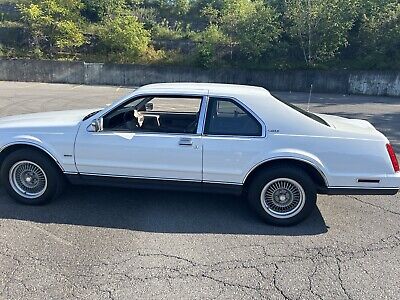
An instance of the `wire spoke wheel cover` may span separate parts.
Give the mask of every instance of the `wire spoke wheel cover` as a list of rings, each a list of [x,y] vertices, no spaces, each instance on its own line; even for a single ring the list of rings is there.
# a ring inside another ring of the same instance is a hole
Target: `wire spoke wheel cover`
[[[277,178],[267,183],[262,190],[260,199],[262,206],[267,213],[272,216],[276,218],[284,219],[293,217],[299,213],[303,208],[305,204],[305,194],[304,190],[300,184],[294,180],[287,178]]]
[[[10,169],[9,174],[9,181],[11,186],[16,193],[25,198],[34,199],[39,197],[43,195],[47,188],[47,178],[46,174],[42,168],[37,164],[31,161],[17,161]]]

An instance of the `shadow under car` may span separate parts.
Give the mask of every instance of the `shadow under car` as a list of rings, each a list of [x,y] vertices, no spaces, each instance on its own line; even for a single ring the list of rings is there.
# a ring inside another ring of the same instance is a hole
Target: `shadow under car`
[[[227,195],[157,190],[146,190],[85,186],[69,186],[68,190],[58,199],[44,206],[28,206],[17,203],[10,199],[2,187],[0,190],[0,218],[30,221],[41,223],[52,223],[111,228],[160,233],[194,233],[264,235],[271,235],[294,236],[323,234],[327,232],[327,227],[319,210],[315,209],[309,217],[303,222],[291,227],[277,227],[266,224],[250,210],[244,198]]]

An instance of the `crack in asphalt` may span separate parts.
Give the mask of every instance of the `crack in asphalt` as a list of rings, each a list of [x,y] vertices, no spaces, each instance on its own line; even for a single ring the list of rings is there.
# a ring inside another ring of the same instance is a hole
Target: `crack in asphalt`
[[[348,244],[340,248],[331,245],[315,247],[305,247],[298,243],[291,243],[290,249],[294,248],[291,252],[277,253],[271,253],[271,246],[287,246],[287,243],[246,244],[222,249],[229,252],[241,248],[245,251],[254,251],[259,248],[257,257],[240,259],[229,259],[206,263],[201,263],[187,257],[175,254],[165,253],[159,250],[144,247],[136,250],[124,250],[116,249],[119,257],[97,262],[85,262],[72,269],[69,263],[50,260],[20,249],[18,254],[4,242],[0,242],[0,255],[8,258],[15,262],[15,268],[9,273],[0,272],[7,279],[1,289],[0,296],[8,298],[12,294],[14,285],[20,284],[28,294],[37,293],[37,289],[31,289],[31,283],[27,285],[27,280],[32,280],[36,278],[16,278],[23,268],[33,268],[39,265],[47,268],[53,275],[64,279],[71,288],[69,292],[72,298],[80,298],[80,291],[84,290],[93,292],[93,287],[100,293],[104,294],[110,299],[118,299],[114,294],[118,288],[117,283],[127,286],[139,286],[151,280],[164,281],[169,291],[173,292],[176,279],[192,278],[198,280],[210,280],[216,284],[214,299],[221,297],[227,289],[235,288],[245,293],[252,290],[258,298],[268,298],[271,291],[267,285],[278,293],[274,296],[289,300],[294,299],[308,298],[312,295],[320,300],[325,299],[313,283],[316,275],[324,275],[321,265],[325,262],[327,266],[332,264],[328,261],[333,258],[336,270],[332,284],[338,286],[346,298],[352,300],[356,298],[346,285],[343,278],[346,264],[355,258],[360,259],[384,251],[397,251],[400,246],[400,230],[365,245],[351,248]],[[293,264],[301,262],[311,265],[311,269],[308,273],[306,286],[299,291],[294,293],[279,283],[284,278],[285,268],[282,264]],[[224,272],[239,272],[243,270],[253,270],[250,283],[236,282],[237,276],[226,278]],[[139,258],[152,260],[160,258],[165,265],[150,266],[137,264]],[[397,212],[366,202],[355,197],[351,197],[357,201],[392,214],[399,215]],[[261,269],[267,267],[273,271],[270,276]],[[81,277],[87,279],[86,284],[76,280]],[[362,271],[371,277],[367,270],[361,266]],[[54,236],[55,240],[64,244],[58,237]],[[386,291],[378,287],[380,291],[387,295]],[[136,275],[131,272],[136,270],[140,273]],[[128,266],[123,270],[117,271],[124,266]],[[39,230],[47,235],[47,231]]]
[[[274,271],[272,280],[274,288],[285,298],[283,299],[290,299],[285,293],[283,289],[278,286],[277,279],[277,275],[279,268],[277,263],[275,263],[274,266],[275,270]]]
[[[339,281],[340,286],[342,290],[348,299],[352,300],[352,296],[351,298],[350,294],[346,288],[343,283],[342,274],[341,261],[337,256],[336,261],[338,273],[337,271],[337,277]]]
[[[84,264],[83,268],[90,267],[92,272],[86,275],[80,274],[57,272],[53,269],[54,275],[63,276],[76,290],[83,289],[90,289],[90,286],[85,286],[74,282],[74,278],[83,277],[100,279],[108,275],[125,277],[125,281],[134,282],[145,282],[149,280],[165,280],[171,289],[174,279],[189,277],[199,279],[204,278],[221,285],[225,288],[234,287],[243,290],[252,290],[262,296],[266,296],[267,288],[263,286],[262,282],[270,282],[275,290],[285,299],[293,299],[279,283],[281,270],[280,263],[288,264],[303,261],[312,262],[313,270],[308,276],[308,292],[320,299],[324,299],[313,287],[313,278],[318,272],[318,267],[322,260],[334,258],[337,266],[337,273],[335,277],[340,288],[348,299],[353,299],[350,291],[344,286],[342,265],[359,254],[362,258],[376,252],[387,250],[396,250],[400,245],[400,230],[390,235],[382,238],[363,247],[349,251],[329,247],[314,247],[299,249],[293,254],[278,255],[268,254],[265,248],[261,257],[254,259],[238,260],[240,259],[221,261],[209,264],[200,263],[182,256],[159,252],[149,249],[144,249],[136,251],[127,251],[128,258],[115,262],[104,262],[97,264]],[[181,261],[184,265],[145,267],[147,266],[135,266],[135,268],[150,271],[155,271],[156,275],[134,276],[129,275],[129,269],[124,272],[110,272],[110,268],[118,268],[129,263],[135,264],[135,259],[140,257],[149,259],[159,257],[174,261]],[[11,274],[7,275],[8,280],[0,295],[9,295],[9,285],[13,283],[16,274],[25,263],[45,265],[49,261],[24,253],[20,256],[10,253],[14,252],[8,246],[2,243],[4,251],[0,251],[0,255],[6,256],[16,262],[17,266]],[[238,270],[239,269],[253,269],[261,278],[254,284],[243,284],[214,276],[218,272]],[[272,279],[260,270],[261,266],[270,266],[274,268]],[[109,299],[114,299],[113,289],[98,289],[107,294]],[[56,268],[65,269],[69,265],[52,262]],[[28,286],[18,279],[28,292]],[[264,258],[278,259],[268,262]]]
[[[374,277],[369,273],[367,269],[365,269],[361,263],[356,264],[358,265],[358,266],[369,278],[374,279]],[[387,294],[386,291],[380,287],[377,287],[385,294]],[[387,295],[388,300],[390,297]]]
[[[192,266],[196,266],[197,264],[194,262],[186,258],[185,258],[175,255],[160,253],[155,253],[157,254],[151,253],[141,253],[139,250],[138,252],[138,256],[150,257],[153,256],[163,256],[161,257],[171,258],[183,261],[188,263],[192,265]]]
[[[397,212],[383,207],[366,201],[360,199],[359,197],[349,195],[345,197],[347,197],[362,203],[379,209],[387,212],[392,214],[399,215],[400,215],[400,212]]]
[[[313,290],[312,281],[313,277],[317,274],[318,265],[315,261],[314,263],[314,269],[312,273],[308,276],[309,285],[308,287],[310,292],[314,295],[318,297],[318,299],[323,299],[323,297],[318,294],[318,293]]]

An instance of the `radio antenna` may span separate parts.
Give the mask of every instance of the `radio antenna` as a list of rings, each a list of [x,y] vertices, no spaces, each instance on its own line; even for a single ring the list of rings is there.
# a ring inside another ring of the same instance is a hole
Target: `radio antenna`
[[[311,96],[312,94],[313,84],[310,85],[310,90],[309,95],[307,107],[307,112],[309,112],[310,106]]]

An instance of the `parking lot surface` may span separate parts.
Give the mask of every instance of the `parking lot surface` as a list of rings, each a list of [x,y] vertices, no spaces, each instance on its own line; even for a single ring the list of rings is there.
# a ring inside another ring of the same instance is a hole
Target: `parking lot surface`
[[[192,193],[70,186],[62,197],[49,205],[40,207],[23,206],[13,202],[0,186],[0,299],[272,299],[400,299],[400,196],[319,196],[316,209],[308,220],[294,227],[280,228],[264,224],[248,209],[244,200],[238,197]],[[0,82],[0,116],[34,112],[103,106],[132,90],[120,87],[88,86],[36,83]],[[311,99],[310,111],[367,119],[386,134],[400,153],[400,98],[395,98],[314,94]],[[306,107],[309,94],[282,92],[275,92],[278,97]]]

